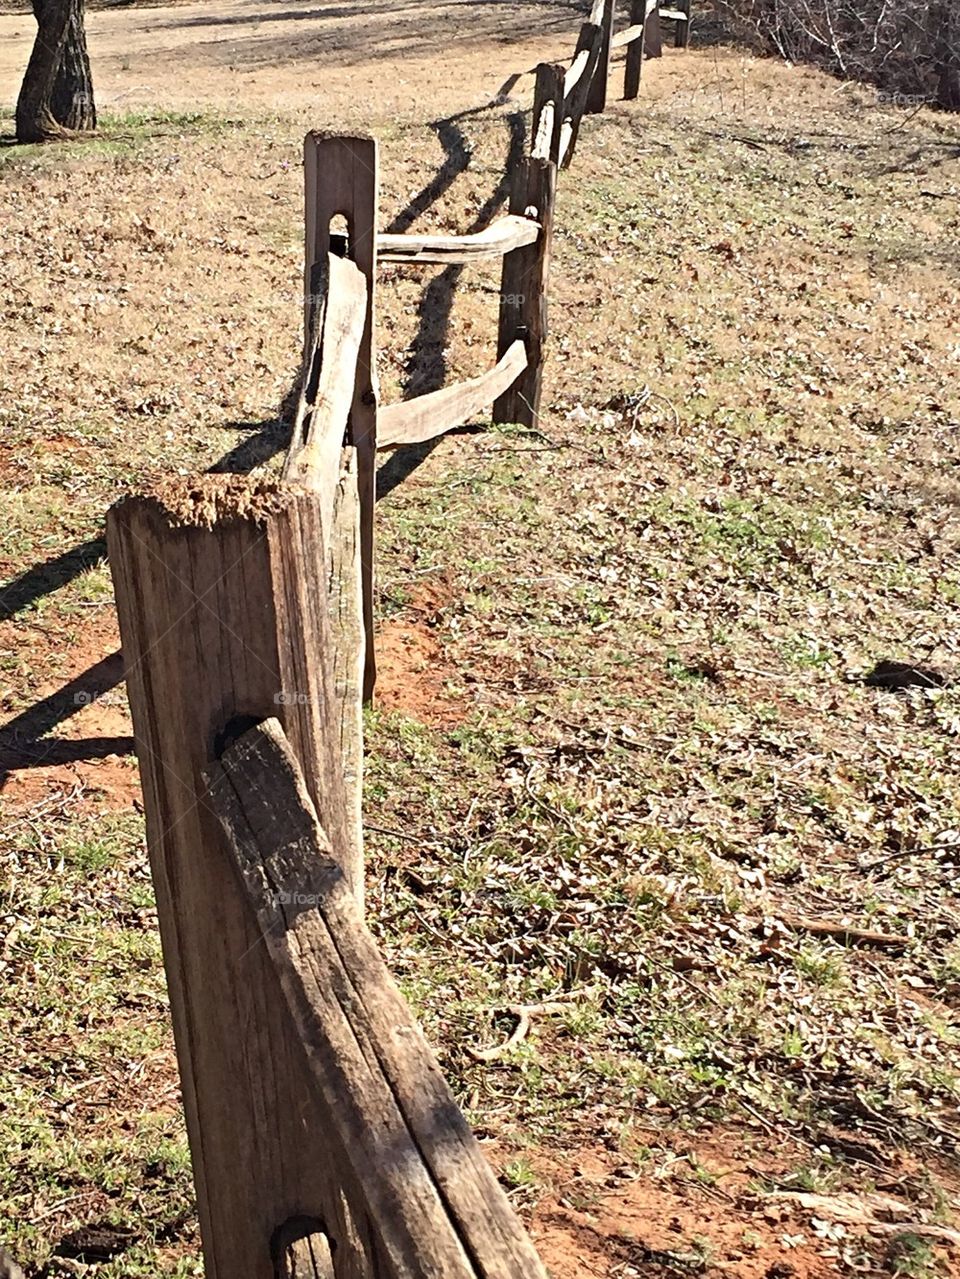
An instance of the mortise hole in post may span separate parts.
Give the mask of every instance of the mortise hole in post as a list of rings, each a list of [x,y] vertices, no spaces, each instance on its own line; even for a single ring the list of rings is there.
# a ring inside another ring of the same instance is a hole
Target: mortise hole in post
[[[329,234],[330,252],[339,257],[352,258],[349,227],[346,215],[338,213],[331,218],[329,226]]]
[[[247,732],[263,722],[263,717],[246,714],[239,714],[230,718],[220,731],[215,733],[213,741],[213,758],[220,760],[229,748],[233,745]]]
[[[271,1259],[273,1263],[275,1279],[334,1279],[333,1258],[335,1247],[326,1232],[322,1220],[301,1215],[290,1218],[275,1230],[270,1242]]]

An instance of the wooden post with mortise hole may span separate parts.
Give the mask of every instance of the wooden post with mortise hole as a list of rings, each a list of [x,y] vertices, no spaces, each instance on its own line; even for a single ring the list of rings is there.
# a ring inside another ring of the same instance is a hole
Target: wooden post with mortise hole
[[[349,442],[356,448],[360,512],[360,538],[362,577],[362,599],[365,639],[364,668],[364,697],[371,699],[376,675],[374,647],[374,544],[373,529],[375,498],[377,389],[374,340],[377,220],[378,216],[378,152],[375,140],[366,136],[342,137],[313,132],[306,136],[304,155],[305,185],[305,363],[310,351],[312,316],[311,296],[316,265],[325,261],[329,251],[343,247],[331,242],[331,220],[342,215],[347,221],[346,255],[360,269],[366,284],[366,316],[357,359],[357,370],[349,420]]]
[[[520,338],[526,343],[527,366],[510,388],[501,394],[494,403],[493,422],[534,426],[538,421],[547,326],[547,295],[556,187],[556,166],[551,160],[528,157],[519,162],[511,175],[510,211],[534,217],[540,222],[541,232],[535,243],[516,249],[504,257],[502,270],[498,343],[498,359],[504,356],[514,341]]]

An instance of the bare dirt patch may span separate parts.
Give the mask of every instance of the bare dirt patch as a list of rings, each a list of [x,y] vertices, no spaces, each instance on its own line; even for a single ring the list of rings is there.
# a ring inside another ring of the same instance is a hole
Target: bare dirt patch
[[[451,727],[462,721],[469,708],[445,687],[447,680],[456,675],[456,669],[445,657],[437,629],[438,615],[443,606],[442,591],[435,586],[422,586],[414,591],[409,602],[400,613],[382,624],[377,635],[377,675],[376,705],[387,711],[399,711],[422,723],[442,728]]]

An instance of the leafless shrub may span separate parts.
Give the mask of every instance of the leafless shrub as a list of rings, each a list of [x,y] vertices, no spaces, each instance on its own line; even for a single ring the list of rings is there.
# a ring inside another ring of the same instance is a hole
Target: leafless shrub
[[[736,35],[758,47],[775,51],[790,61],[813,62],[841,76],[873,82],[884,92],[903,104],[929,102],[950,110],[960,110],[960,0],[713,0],[718,15]]]

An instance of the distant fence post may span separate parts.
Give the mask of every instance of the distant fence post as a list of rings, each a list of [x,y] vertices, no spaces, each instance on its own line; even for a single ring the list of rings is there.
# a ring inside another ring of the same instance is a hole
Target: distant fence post
[[[599,54],[587,96],[585,108],[585,114],[601,114],[606,106],[611,49],[612,32],[615,14],[615,0],[603,0],[603,7],[600,25],[602,32]]]
[[[529,157],[519,163],[511,174],[510,213],[535,217],[542,227],[538,239],[505,255],[502,268],[498,346],[498,360],[518,338],[526,343],[528,365],[513,385],[498,397],[493,406],[493,422],[498,423],[518,423],[531,427],[537,424],[541,394],[544,348],[547,332],[547,295],[556,187],[556,166],[551,160]]]
[[[645,35],[632,41],[627,46],[623,95],[625,100],[634,100],[638,95],[642,77]],[[629,21],[632,26],[645,28],[648,0],[631,0]]]
[[[662,29],[659,0],[648,0],[645,18],[643,49],[644,56],[648,58],[659,58],[663,56],[662,35]]]
[[[679,12],[684,15],[685,20],[677,20],[675,24],[675,47],[686,49],[689,45],[692,8],[692,0],[679,0]]]
[[[357,374],[349,421],[349,441],[356,447],[360,511],[360,544],[362,575],[362,598],[365,640],[364,669],[364,697],[371,699],[376,676],[374,644],[374,539],[373,532],[375,497],[377,389],[374,340],[377,223],[378,217],[378,153],[376,140],[365,136],[342,137],[313,132],[305,138],[305,351],[309,347],[312,318],[311,295],[316,263],[325,261],[330,248],[330,220],[343,215],[347,224],[346,254],[358,267],[366,280],[366,318],[357,361]]]
[[[532,154],[537,158],[550,160],[559,163],[564,110],[564,87],[565,67],[560,64],[540,63],[536,69],[535,93],[532,120]]]

